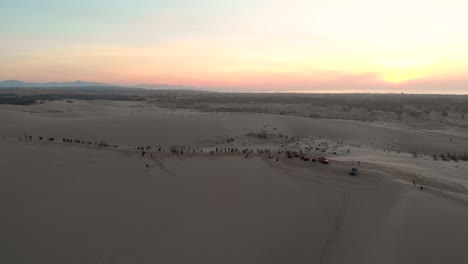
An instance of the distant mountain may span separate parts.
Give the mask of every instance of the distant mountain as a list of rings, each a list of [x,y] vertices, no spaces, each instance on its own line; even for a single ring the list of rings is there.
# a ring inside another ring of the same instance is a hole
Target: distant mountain
[[[116,90],[134,88],[139,88],[155,90],[166,90],[189,91],[210,91],[210,89],[206,89],[197,87],[178,85],[156,84],[141,84],[124,86],[118,85],[101,83],[91,82],[84,82],[79,80],[72,82],[52,82],[44,83],[28,82],[24,82],[16,80],[8,80],[4,81],[0,81],[0,88],[88,88],[109,89]]]
[[[79,80],[72,82],[56,82],[42,83],[24,82],[16,80],[8,80],[4,81],[0,81],[0,87],[5,88],[56,88],[79,87],[86,87],[90,86],[94,87],[99,86],[115,86],[117,85],[106,84],[102,83],[88,82],[79,81]]]

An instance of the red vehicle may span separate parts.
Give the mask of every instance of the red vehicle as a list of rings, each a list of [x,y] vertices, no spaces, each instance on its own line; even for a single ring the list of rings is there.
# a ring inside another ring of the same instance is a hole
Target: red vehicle
[[[328,159],[324,157],[320,157],[319,159],[318,157],[318,161],[322,163],[323,164],[329,164],[329,160]]]

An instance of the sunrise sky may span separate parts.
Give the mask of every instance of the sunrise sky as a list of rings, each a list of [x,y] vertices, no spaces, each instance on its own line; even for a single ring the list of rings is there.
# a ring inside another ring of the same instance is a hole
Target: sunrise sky
[[[244,91],[394,92],[441,93],[468,93],[468,0],[271,0],[238,0],[232,1],[178,0],[99,0],[0,0],[0,80],[13,79],[38,82],[83,80],[128,85],[144,83],[167,84],[207,87],[215,90]]]

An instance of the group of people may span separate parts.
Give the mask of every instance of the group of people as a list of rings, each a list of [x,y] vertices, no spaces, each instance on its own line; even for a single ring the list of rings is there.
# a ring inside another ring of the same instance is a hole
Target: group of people
[[[94,141],[87,141],[79,139],[66,138],[62,138],[62,142],[67,143],[73,143],[80,144],[93,145],[101,147],[109,147],[118,148],[118,144],[111,145],[107,143],[104,141],[98,141],[100,142]],[[33,136],[26,133],[24,133],[24,140],[29,141],[33,141]],[[36,138],[40,141],[43,141],[47,139],[43,138],[45,137],[39,136]],[[55,141],[55,137],[50,137],[46,140],[51,141]],[[19,141],[23,141],[23,137],[19,137]]]
[[[242,153],[247,158],[253,154],[257,154],[261,156],[266,155],[267,158],[272,159],[276,159],[276,162],[279,162],[279,155],[290,153],[287,150],[279,149],[272,150],[267,148],[248,148],[240,149],[234,146],[221,146],[219,147],[209,148],[208,151],[211,155],[215,155],[217,153]],[[116,144],[111,145],[104,141],[94,141],[71,138],[62,138],[62,142],[67,143],[73,143],[77,144],[98,146],[104,148],[112,147],[113,148],[117,148],[120,146]],[[140,151],[142,157],[148,157],[153,158],[153,153],[164,152],[164,149],[160,146],[153,147],[150,145],[143,145],[132,147],[136,150]],[[204,153],[205,149],[182,146],[173,146],[169,148],[171,155],[184,155],[184,153]],[[33,136],[26,133],[24,133],[24,140],[33,141]],[[55,141],[55,137],[49,137],[47,141]],[[38,140],[41,141],[46,139],[39,135]],[[23,136],[18,139],[23,141]],[[299,152],[302,153],[302,148]],[[147,168],[150,165],[146,164]],[[360,165],[359,160],[358,163]]]

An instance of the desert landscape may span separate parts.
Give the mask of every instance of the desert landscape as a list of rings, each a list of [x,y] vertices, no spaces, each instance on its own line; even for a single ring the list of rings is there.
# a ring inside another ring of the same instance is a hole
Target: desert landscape
[[[468,96],[385,94],[245,94],[90,87],[84,88],[52,89],[0,88],[0,190],[2,214],[0,221],[1,244],[0,263],[361,263],[464,263],[468,261],[466,246],[468,242],[468,123],[464,116],[468,111]]]
[[[356,1],[266,0],[131,0],[0,0],[0,264],[417,264],[468,264],[468,21],[466,0],[362,0]]]

